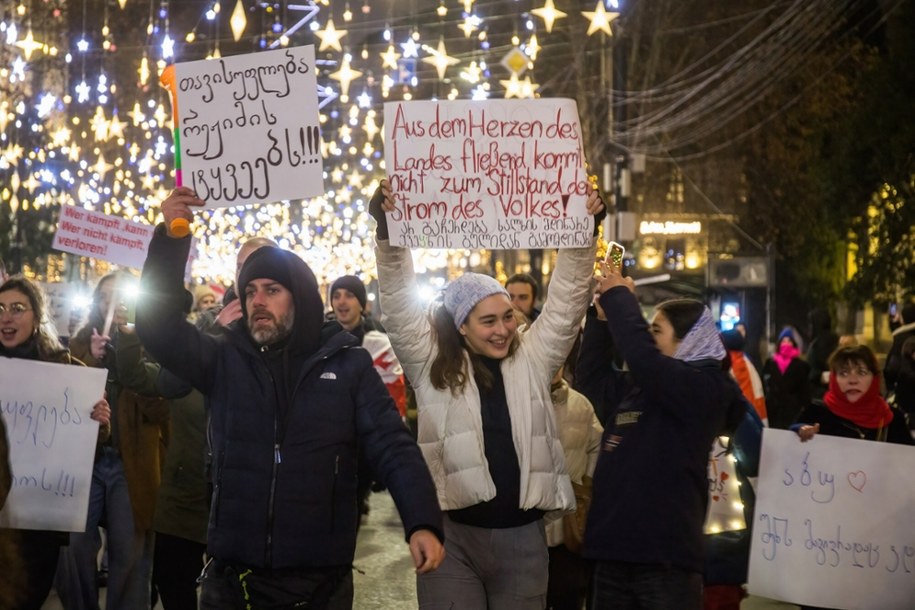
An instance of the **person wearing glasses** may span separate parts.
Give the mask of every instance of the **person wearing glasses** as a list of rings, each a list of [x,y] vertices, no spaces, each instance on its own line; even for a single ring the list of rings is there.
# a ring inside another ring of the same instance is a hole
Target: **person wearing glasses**
[[[82,365],[60,343],[49,318],[44,295],[38,285],[23,277],[13,276],[0,286],[0,356],[11,358],[66,364]],[[50,591],[57,566],[61,546],[67,544],[68,534],[64,532],[37,530],[16,530],[0,528],[0,553],[9,546],[9,541],[18,548],[17,558],[25,577],[17,581],[12,589],[0,581],[0,607],[13,610],[41,608]],[[110,434],[110,408],[104,397],[94,405],[90,417],[100,423],[99,442],[104,442]],[[0,556],[0,565],[5,577],[15,566],[6,563],[8,558]],[[6,436],[0,426],[0,436],[5,444]],[[0,509],[4,505],[0,497]]]
[[[877,359],[872,350],[865,345],[839,347],[830,357],[828,388],[822,400],[814,400],[797,416],[797,422],[791,427],[804,442],[819,434],[866,440],[876,440],[908,445],[914,444],[903,414],[899,409],[889,406],[880,393],[879,367]]]

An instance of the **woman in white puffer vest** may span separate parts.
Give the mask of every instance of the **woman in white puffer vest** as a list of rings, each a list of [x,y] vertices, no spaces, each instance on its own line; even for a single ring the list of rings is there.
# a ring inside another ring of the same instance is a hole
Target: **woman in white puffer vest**
[[[431,315],[419,299],[410,250],[389,244],[385,212],[394,210],[394,196],[384,181],[370,202],[370,213],[378,221],[376,255],[383,322],[400,361],[414,389],[418,406],[418,441],[435,482],[445,518],[446,559],[437,571],[417,577],[419,606],[423,610],[455,608],[511,608],[515,610],[541,610],[545,607],[548,575],[548,557],[543,518],[548,512],[557,517],[573,509],[575,502],[553,414],[549,383],[570,351],[592,294],[594,247],[565,249],[559,251],[547,301],[538,320],[522,335],[507,291],[493,277],[467,272],[445,288],[442,302],[433,305]],[[602,214],[604,206],[596,192],[591,192],[587,205],[589,214]]]

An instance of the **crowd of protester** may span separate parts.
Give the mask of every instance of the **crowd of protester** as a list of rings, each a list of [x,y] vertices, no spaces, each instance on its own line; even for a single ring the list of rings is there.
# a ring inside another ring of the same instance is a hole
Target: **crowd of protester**
[[[47,303],[37,283],[16,275],[0,284],[0,357],[102,368],[107,374],[105,393],[94,405],[80,405],[100,424],[84,532],[0,529],[0,608],[40,610],[53,585],[67,609],[99,608],[99,557],[104,539],[106,607],[136,610],[161,604],[165,609],[290,607],[351,608],[353,601],[352,564],[358,530],[372,488],[391,492],[403,521],[406,550],[416,567],[418,604],[422,609],[475,608],[544,610],[632,608],[735,610],[746,593],[749,528],[719,536],[706,533],[709,450],[720,436],[732,437],[747,524],[751,521],[763,426],[795,431],[801,443],[821,434],[910,445],[915,399],[915,305],[903,306],[885,368],[869,347],[841,344],[824,310],[811,313],[809,349],[797,328],[784,326],[760,375],[747,355],[740,330],[720,332],[708,307],[690,298],[662,302],[646,321],[632,280],[604,260],[595,267],[595,247],[560,249],[546,294],[529,274],[512,275],[504,285],[489,275],[466,272],[450,282],[431,306],[419,300],[411,252],[389,242],[385,213],[393,209],[394,194],[384,180],[372,200],[381,318],[372,318],[363,279],[348,275],[333,280],[324,303],[314,274],[300,258],[261,236],[239,245],[235,284],[222,294],[207,286],[186,287],[182,278],[191,240],[170,233],[170,220],[192,217],[202,203],[190,189],[178,187],[163,204],[165,220],[156,230],[141,278],[120,270],[99,279],[86,321],[64,347],[50,323]],[[13,486],[6,435],[0,430],[0,507]],[[594,190],[586,202],[597,228],[605,206]],[[406,423],[409,402],[418,410],[415,432]],[[127,300],[141,286],[135,308]]]

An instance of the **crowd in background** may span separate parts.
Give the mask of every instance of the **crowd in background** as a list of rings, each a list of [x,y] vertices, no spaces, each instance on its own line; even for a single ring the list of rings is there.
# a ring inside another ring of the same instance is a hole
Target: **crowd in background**
[[[708,453],[719,435],[729,436],[738,460],[747,524],[751,522],[762,427],[794,430],[802,442],[821,434],[911,445],[915,410],[915,303],[905,304],[894,321],[893,344],[882,367],[872,349],[838,338],[826,310],[812,311],[807,341],[795,327],[785,326],[759,371],[747,351],[740,327],[721,333],[705,304],[685,298],[659,304],[646,321],[631,280],[603,261],[595,275],[594,248],[561,250],[546,299],[531,276],[518,274],[502,285],[487,275],[466,273],[451,282],[431,307],[418,300],[410,251],[388,243],[384,213],[393,199],[385,183],[373,199],[382,319],[371,317],[365,285],[356,275],[337,278],[322,303],[306,265],[268,239],[257,237],[239,247],[236,283],[222,298],[208,286],[167,288],[202,362],[200,374],[184,366],[162,367],[163,346],[134,325],[129,287],[139,279],[124,270],[105,275],[96,286],[87,320],[64,347],[53,331],[40,287],[23,277],[4,278],[0,290],[0,356],[103,368],[108,372],[105,396],[88,408],[101,425],[94,459],[86,530],[73,533],[0,530],[0,608],[40,608],[53,585],[67,608],[99,608],[100,573],[104,575],[108,608],[148,608],[160,601],[167,610],[198,607],[198,575],[215,556],[227,573],[241,568],[286,583],[276,563],[233,556],[234,541],[209,513],[220,506],[218,472],[232,472],[232,435],[213,447],[212,424],[234,416],[212,403],[230,381],[207,358],[234,359],[214,351],[239,340],[261,348],[240,352],[281,377],[308,370],[311,355],[347,337],[343,351],[362,345],[387,394],[383,406],[410,427],[424,459],[442,518],[424,516],[406,536],[427,530],[445,546],[441,558],[431,538],[419,547],[418,571],[424,558],[437,558],[417,575],[420,608],[583,608],[682,608],[733,609],[746,594],[749,530],[720,536],[705,534]],[[353,508],[330,509],[352,525],[353,540],[373,488],[398,487],[385,451],[404,451],[373,436],[378,419],[355,424],[363,446],[349,473]],[[257,309],[261,277],[293,293],[294,313],[285,332],[270,308]],[[335,609],[351,565],[337,556],[330,564],[340,569],[307,594]],[[149,320],[167,281],[145,269],[139,307]],[[12,487],[7,444],[0,445],[0,506]],[[276,391],[281,419],[299,405],[297,388]],[[174,238],[162,230],[160,257],[168,256]],[[600,216],[603,204],[593,192],[588,211]],[[291,554],[289,569],[316,566]],[[173,195],[177,215],[191,206]],[[156,318],[156,325],[178,324],[178,318]],[[275,322],[278,336],[257,329]],[[278,441],[273,474],[282,462]]]

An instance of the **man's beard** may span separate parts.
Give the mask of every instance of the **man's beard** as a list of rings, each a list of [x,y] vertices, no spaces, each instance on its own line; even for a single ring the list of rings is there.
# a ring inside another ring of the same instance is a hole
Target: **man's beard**
[[[271,324],[265,327],[261,326],[256,330],[251,329],[251,336],[258,345],[262,346],[269,345],[278,341],[286,336],[291,332],[292,320],[294,312],[290,311],[278,319],[273,317]],[[249,322],[249,328],[252,323]]]

